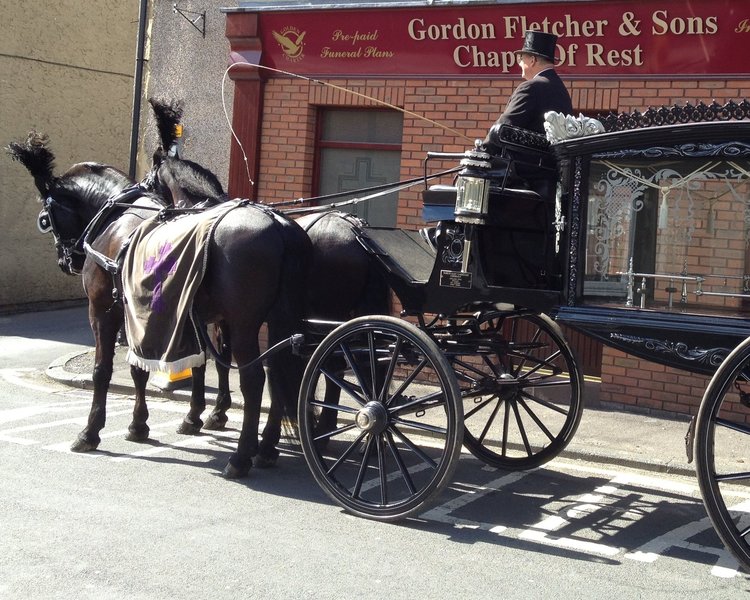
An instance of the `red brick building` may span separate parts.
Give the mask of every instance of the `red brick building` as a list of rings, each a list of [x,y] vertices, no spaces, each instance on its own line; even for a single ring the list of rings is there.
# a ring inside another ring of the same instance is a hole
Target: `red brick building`
[[[306,197],[421,176],[426,151],[462,152],[484,136],[520,79],[513,52],[521,46],[524,29],[535,28],[558,34],[559,72],[569,87],[575,112],[590,115],[636,111],[666,105],[750,98],[750,65],[737,48],[750,46],[750,15],[745,0],[576,1],[571,3],[395,1],[325,3],[324,7],[314,2],[240,2],[240,8],[226,9],[226,33],[234,66],[228,71],[235,84],[233,127],[243,149],[233,142],[229,179],[229,194],[271,201]],[[705,388],[706,378],[656,365],[570,335],[590,374],[601,376],[599,401],[658,411],[694,413]],[[356,208],[373,224],[415,229],[423,226],[420,187],[414,187],[388,200]]]

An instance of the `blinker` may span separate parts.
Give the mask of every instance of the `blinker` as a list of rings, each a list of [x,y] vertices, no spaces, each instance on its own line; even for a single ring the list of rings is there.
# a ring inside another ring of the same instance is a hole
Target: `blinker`
[[[37,219],[37,226],[39,231],[43,234],[48,233],[52,231],[52,222],[49,214],[47,210],[43,208],[40,212]]]

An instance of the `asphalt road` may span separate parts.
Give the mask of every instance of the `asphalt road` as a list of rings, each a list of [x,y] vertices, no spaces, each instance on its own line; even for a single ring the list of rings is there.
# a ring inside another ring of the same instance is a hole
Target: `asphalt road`
[[[0,598],[150,599],[223,598],[458,598],[462,597],[547,598],[683,598],[690,593],[705,598],[728,599],[750,591],[750,581],[722,547],[706,517],[694,478],[559,458],[529,473],[510,473],[488,468],[465,453],[451,485],[429,512],[399,524],[383,524],[348,516],[317,487],[296,444],[286,443],[277,469],[253,470],[248,480],[229,482],[219,476],[238,435],[240,412],[233,409],[227,431],[188,437],[174,432],[187,407],[183,401],[153,398],[149,403],[152,438],[141,445],[123,439],[133,405],[125,394],[110,394],[107,425],[99,451],[82,456],[67,451],[89,412],[90,391],[71,388],[49,379],[43,374],[52,357],[87,346],[80,332],[67,336],[65,330],[86,321],[78,309],[34,316],[0,317],[0,472],[3,508],[0,520]]]

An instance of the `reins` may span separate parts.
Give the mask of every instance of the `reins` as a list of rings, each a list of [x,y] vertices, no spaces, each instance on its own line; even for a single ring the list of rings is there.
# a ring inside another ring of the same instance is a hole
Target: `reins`
[[[290,209],[279,211],[286,215],[295,215],[329,211],[345,206],[351,206],[409,188],[432,179],[438,178],[455,173],[464,168],[460,166],[430,175],[425,175],[407,180],[354,190],[338,192],[326,195],[264,204],[275,209],[279,207],[314,202],[342,197],[364,192],[373,191],[374,193],[340,202],[321,205]]]

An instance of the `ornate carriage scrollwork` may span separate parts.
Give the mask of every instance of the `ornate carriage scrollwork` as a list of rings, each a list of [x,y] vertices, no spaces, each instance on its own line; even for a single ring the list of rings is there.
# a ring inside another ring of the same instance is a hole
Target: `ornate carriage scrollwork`
[[[447,266],[458,267],[462,264],[463,258],[464,243],[465,237],[463,229],[456,226],[447,226],[445,232],[445,241],[441,255],[441,260],[443,264]]]
[[[578,138],[601,133],[605,131],[603,124],[596,119],[584,116],[582,113],[577,117],[553,111],[549,111],[544,114],[545,120],[544,125],[546,136],[550,143],[554,144],[567,139]]]
[[[663,106],[658,108],[652,107],[644,112],[639,111],[616,113],[611,112],[607,115],[597,115],[598,120],[602,122],[605,132],[615,132],[657,126],[704,122],[737,120],[750,119],[750,102],[746,99],[740,102],[730,101],[723,105],[714,101],[708,105],[702,102],[693,106],[689,102],[682,106],[675,105],[671,107]]]
[[[714,368],[718,367],[732,349],[725,348],[691,348],[683,342],[679,342],[612,333],[609,339],[625,344],[639,347],[648,352],[654,354],[669,355],[672,359],[686,363],[696,363]]]

